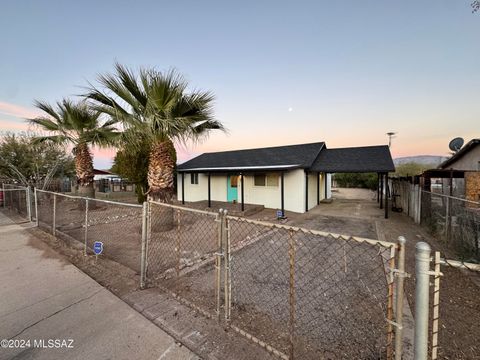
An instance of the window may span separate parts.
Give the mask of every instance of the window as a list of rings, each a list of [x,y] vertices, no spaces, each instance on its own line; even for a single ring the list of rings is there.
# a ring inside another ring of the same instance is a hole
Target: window
[[[236,176],[231,176],[230,179],[230,186],[233,188],[237,188],[238,186],[238,178],[240,177]]]
[[[198,181],[198,173],[191,173],[191,184],[196,184],[200,183]]]
[[[265,186],[266,178],[265,174],[256,174],[254,177],[254,185],[257,186]]]
[[[267,174],[266,178],[266,182],[267,186],[278,186],[279,184],[279,179],[278,174]]]
[[[262,186],[277,187],[279,184],[279,177],[277,173],[273,173],[269,174],[256,174],[254,177],[254,185],[257,186]]]

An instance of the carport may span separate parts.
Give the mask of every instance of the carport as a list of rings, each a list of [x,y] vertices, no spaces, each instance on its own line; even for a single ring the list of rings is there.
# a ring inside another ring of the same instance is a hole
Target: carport
[[[386,144],[381,146],[354,147],[346,148],[324,149],[319,155],[314,164],[312,165],[311,170],[317,172],[322,172],[330,174],[337,173],[377,173],[378,177],[377,195],[377,199],[380,209],[385,208],[385,218],[388,218],[388,173],[396,171],[389,148]]]

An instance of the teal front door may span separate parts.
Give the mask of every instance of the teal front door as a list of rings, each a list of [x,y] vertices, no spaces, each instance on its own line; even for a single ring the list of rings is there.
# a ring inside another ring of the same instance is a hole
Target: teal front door
[[[227,178],[227,201],[230,202],[237,202],[238,198],[238,193],[237,189],[238,183],[238,176],[234,175],[229,175]]]

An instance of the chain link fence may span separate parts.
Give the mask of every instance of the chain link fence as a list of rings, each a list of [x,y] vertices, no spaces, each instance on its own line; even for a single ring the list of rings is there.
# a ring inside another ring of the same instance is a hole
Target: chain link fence
[[[38,225],[63,240],[89,254],[95,241],[104,242],[103,255],[140,273],[142,285],[158,286],[170,292],[178,299],[210,318],[214,318],[283,359],[341,359],[345,358],[392,359],[395,320],[394,309],[394,275],[397,244],[370,239],[344,236],[282,225],[255,221],[226,215],[225,211],[214,213],[150,201],[143,206],[60,194],[36,189],[35,204]]]
[[[316,359],[321,358],[337,359],[344,358],[387,358],[387,347],[392,344],[392,330],[386,320],[393,318],[392,303],[393,280],[387,269],[393,268],[396,244],[336,235],[280,225],[264,223],[228,216],[227,225],[230,250],[231,296],[230,322],[234,328],[248,336],[253,336],[261,344],[276,349],[282,358]]]
[[[450,196],[422,191],[421,198],[421,225],[427,228],[432,235],[443,242],[444,248],[449,254],[449,256],[469,262],[476,262],[480,261],[480,202],[475,202]]]
[[[220,229],[219,214],[154,202],[148,202],[149,207],[146,258],[147,256],[146,275],[149,284],[158,286],[168,290],[194,307],[209,317],[219,317],[219,300],[220,292],[219,283],[220,269],[217,263],[219,255],[219,233]]]
[[[103,255],[130,268],[140,274],[141,266],[142,220],[142,206],[140,205],[85,198],[50,192],[36,189],[37,224],[59,238],[78,248],[82,248],[85,254],[92,252],[93,244],[98,241],[103,243]]]
[[[2,205],[4,209],[17,214],[25,218],[30,219],[32,215],[31,199],[30,194],[30,188],[12,184],[2,184],[2,195],[3,203]]]

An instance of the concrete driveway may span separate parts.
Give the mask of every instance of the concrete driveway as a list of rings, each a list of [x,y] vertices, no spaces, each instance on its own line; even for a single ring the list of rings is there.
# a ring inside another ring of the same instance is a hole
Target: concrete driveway
[[[181,345],[177,345],[171,337],[107,290],[50,249],[44,244],[27,233],[24,227],[16,225],[0,212],[0,343],[0,359],[176,359],[199,359],[197,356]]]

